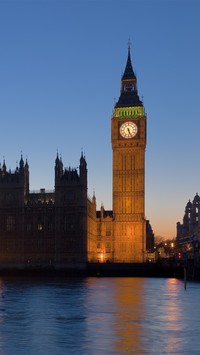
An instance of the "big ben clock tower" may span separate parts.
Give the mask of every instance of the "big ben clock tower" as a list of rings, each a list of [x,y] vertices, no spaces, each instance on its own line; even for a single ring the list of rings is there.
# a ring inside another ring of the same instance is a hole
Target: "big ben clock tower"
[[[115,105],[111,121],[111,135],[113,155],[113,214],[114,218],[113,223],[114,249],[114,262],[146,262],[146,231],[145,208],[145,158],[146,136],[146,117],[143,104],[138,95],[137,86],[137,79],[132,66],[129,46],[127,62],[124,73],[121,80],[121,90],[119,100]]]

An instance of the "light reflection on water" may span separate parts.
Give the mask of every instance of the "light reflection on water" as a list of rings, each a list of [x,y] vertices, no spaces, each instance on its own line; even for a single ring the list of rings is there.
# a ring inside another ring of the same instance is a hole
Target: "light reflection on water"
[[[88,355],[107,354],[199,354],[200,344],[199,332],[200,314],[199,300],[200,288],[200,283],[188,283],[186,291],[182,281],[174,279],[132,278],[96,278],[74,279],[43,279],[5,278],[0,280],[0,355],[41,355],[84,354]]]

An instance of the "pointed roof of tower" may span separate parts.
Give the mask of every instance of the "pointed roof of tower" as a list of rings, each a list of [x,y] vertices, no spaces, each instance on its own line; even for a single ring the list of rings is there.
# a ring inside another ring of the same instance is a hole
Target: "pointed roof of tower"
[[[128,56],[126,65],[123,76],[122,75],[122,80],[136,79],[135,73],[134,73],[131,61],[130,49],[130,45],[129,44],[128,51]]]
[[[115,106],[116,108],[121,107],[144,106],[138,95],[137,88],[137,78],[134,72],[132,65],[130,51],[130,44],[128,47],[128,54],[126,66],[123,75],[121,79],[121,91],[119,99]]]
[[[55,161],[55,163],[57,166],[60,162],[59,156],[58,155],[58,151],[57,154]]]
[[[6,168],[5,159],[3,159],[2,171],[5,172],[6,172],[7,166]]]
[[[29,169],[29,166],[27,158],[26,157],[25,168],[28,169]]]
[[[20,161],[19,163],[22,168],[24,166],[24,162],[23,157],[21,152],[21,156]]]

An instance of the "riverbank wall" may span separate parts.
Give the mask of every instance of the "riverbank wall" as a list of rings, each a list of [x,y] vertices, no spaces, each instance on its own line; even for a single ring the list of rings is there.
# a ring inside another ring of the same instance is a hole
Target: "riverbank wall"
[[[24,267],[23,266],[13,267],[12,265],[5,267],[0,266],[0,276],[8,275],[15,276],[47,276],[51,277],[55,276],[80,277],[168,277],[183,278],[184,274],[184,270],[182,266],[179,265],[178,267],[170,264],[164,263],[157,263],[88,263],[85,265],[72,265],[56,267],[52,265],[51,267],[40,266]]]

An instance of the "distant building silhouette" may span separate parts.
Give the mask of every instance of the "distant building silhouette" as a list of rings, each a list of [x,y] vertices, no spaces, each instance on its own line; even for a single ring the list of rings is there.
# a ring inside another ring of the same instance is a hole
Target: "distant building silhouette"
[[[177,222],[177,241],[180,241],[186,238],[195,236],[200,238],[200,197],[197,192],[192,202],[191,203],[190,199],[186,205],[184,214],[183,219],[183,223]]]
[[[105,210],[103,204],[97,212],[95,195],[90,199],[87,195],[87,165],[85,157],[81,154],[78,170],[73,168],[64,168],[62,160],[57,154],[55,161],[55,190],[50,192],[43,189],[37,192],[31,192],[29,188],[29,164],[21,158],[19,164],[14,171],[8,171],[4,159],[0,172],[0,266],[11,267],[23,267],[84,268],[87,262],[146,262],[146,251],[152,251],[154,244],[154,235],[149,222],[145,218],[145,158],[146,136],[146,116],[143,104],[138,95],[137,88],[137,79],[132,67],[129,47],[127,61],[124,73],[121,80],[121,90],[119,99],[115,105],[111,120],[111,135],[113,155],[113,210]]]
[[[80,264],[85,263],[87,259],[87,165],[84,157],[81,155],[79,168],[79,172],[75,169],[63,169],[62,160],[57,156],[55,163],[55,192],[48,192],[42,189],[38,192],[29,192],[29,167],[26,160],[25,165],[22,156],[19,165],[14,172],[8,171],[4,162],[0,174],[0,264],[17,265],[42,266],[57,265],[60,267],[73,263]]]

